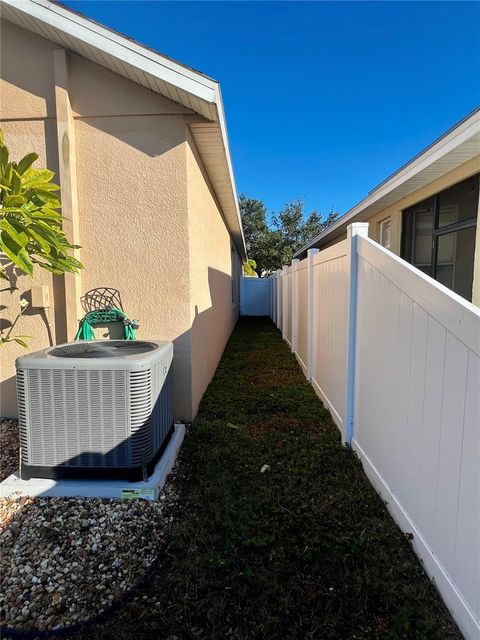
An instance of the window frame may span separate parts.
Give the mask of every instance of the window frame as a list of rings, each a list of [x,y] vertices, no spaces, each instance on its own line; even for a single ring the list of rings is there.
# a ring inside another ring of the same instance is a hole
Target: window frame
[[[402,211],[402,230],[401,253],[401,257],[413,265],[413,257],[415,238],[415,213],[414,209],[423,203],[428,201],[433,200],[433,223],[432,234],[431,257],[428,275],[437,280],[438,260],[438,240],[440,236],[476,226],[479,222],[478,214],[470,218],[457,222],[439,227],[440,203],[440,198],[442,194],[450,189],[458,186],[471,180],[476,180],[478,185],[480,181],[480,174],[476,174],[445,189],[414,204]]]
[[[381,246],[389,250],[391,250],[391,224],[392,220],[391,216],[389,216],[379,222],[379,242]],[[383,233],[384,225],[388,223],[390,225],[389,234],[389,243],[387,247],[383,242]]]

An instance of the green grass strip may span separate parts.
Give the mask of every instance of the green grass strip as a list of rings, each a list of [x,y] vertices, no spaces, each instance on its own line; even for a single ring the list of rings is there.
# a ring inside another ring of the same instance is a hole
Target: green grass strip
[[[94,635],[97,639],[159,638],[171,640],[190,639],[372,640],[461,638],[460,634],[409,545],[366,478],[354,453],[342,446],[339,433],[274,326],[266,320],[243,318],[238,324],[202,402],[199,414],[187,435],[174,482],[180,497],[171,511],[174,517],[168,536],[167,559],[144,592],[144,598],[128,606]]]

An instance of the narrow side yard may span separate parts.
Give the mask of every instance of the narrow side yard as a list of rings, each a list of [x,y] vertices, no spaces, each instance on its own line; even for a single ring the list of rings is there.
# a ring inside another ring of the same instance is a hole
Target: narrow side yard
[[[167,544],[160,567],[139,595],[100,627],[87,629],[81,637],[100,640],[161,639],[331,639],[343,640],[460,638],[458,631],[411,550],[407,538],[399,531],[364,475],[353,453],[341,445],[339,433],[303,376],[280,334],[268,320],[244,318],[240,321],[202,403],[198,418],[189,430],[172,483],[178,498],[165,508],[173,520],[166,533]],[[131,552],[135,554],[135,540],[131,540]]]

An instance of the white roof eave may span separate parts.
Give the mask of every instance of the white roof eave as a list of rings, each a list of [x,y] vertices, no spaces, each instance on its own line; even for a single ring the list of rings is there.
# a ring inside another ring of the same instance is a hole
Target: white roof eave
[[[295,258],[304,254],[309,248],[318,247],[336,238],[344,232],[348,224],[356,220],[366,220],[391,204],[402,199],[408,195],[408,184],[427,170],[434,170],[438,166],[438,178],[468,160],[456,161],[454,153],[473,140],[478,141],[476,145],[477,153],[472,153],[470,157],[480,154],[480,107],[456,125],[408,163],[370,192],[367,196],[330,226],[315,237],[295,253]],[[420,188],[416,182],[410,191],[412,193]],[[452,159],[449,164],[449,153]]]
[[[217,177],[214,170],[209,177],[218,198],[222,203],[223,213],[237,249],[242,260],[246,261],[246,252],[231,159],[225,118],[219,84],[214,80],[142,45],[50,0],[2,0],[4,16],[8,19],[18,16],[19,20],[15,22],[24,28],[32,30],[36,24],[35,32],[43,37],[53,39],[58,34],[58,43],[62,46],[63,37],[70,42],[81,41],[82,47],[74,52],[84,57],[88,51],[99,51],[103,58],[110,56],[122,63],[118,68],[134,69],[133,73],[125,73],[125,77],[130,80],[140,74],[145,78],[144,86],[161,94],[172,100],[171,92],[162,92],[161,87],[173,88],[176,101],[218,127],[222,137],[223,147],[218,159],[222,169]],[[225,174],[229,175],[230,185],[225,185]],[[203,151],[201,142],[198,146],[201,156]],[[222,189],[222,197],[217,191]]]

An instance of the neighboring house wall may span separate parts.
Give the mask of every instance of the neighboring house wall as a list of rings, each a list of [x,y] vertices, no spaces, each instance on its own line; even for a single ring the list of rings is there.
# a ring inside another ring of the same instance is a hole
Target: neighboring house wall
[[[436,179],[399,201],[382,210],[373,216],[366,218],[359,215],[357,221],[369,221],[369,237],[380,243],[380,229],[382,221],[390,218],[391,222],[390,235],[390,250],[397,255],[401,256],[402,230],[402,214],[404,210],[474,175],[480,171],[480,157],[475,157],[453,170]],[[480,307],[480,227],[477,222],[477,231],[472,302]],[[333,239],[326,242],[321,245],[322,250],[334,245],[346,238],[346,231]]]
[[[86,268],[80,275],[80,292],[102,286],[119,288],[127,315],[140,320],[139,338],[174,340],[175,415],[188,420],[193,418],[201,396],[212,376],[237,316],[239,306],[232,307],[231,288],[232,263],[230,237],[198,157],[194,154],[186,119],[193,112],[72,53],[68,63],[68,91],[72,110],[78,202],[80,257]],[[59,169],[53,55],[58,46],[7,22],[2,22],[2,125],[12,158],[17,159],[29,151],[39,152],[38,166],[47,166],[57,173]],[[33,282],[49,284],[52,296],[52,308],[45,313],[33,308],[19,325],[19,333],[32,335],[29,343],[33,351],[74,337],[71,330],[67,332],[64,277],[51,277],[37,268]],[[24,351],[17,345],[9,345],[2,372],[2,415],[16,415],[14,359]],[[21,275],[18,280],[18,292],[2,294],[2,304],[10,308],[1,317],[13,318],[19,294],[28,298],[33,279]],[[102,338],[107,333],[99,328],[97,335]],[[75,319],[83,314],[79,307]]]
[[[381,211],[368,219],[369,225],[369,237],[380,243],[380,223],[387,218],[391,218],[391,232],[390,239],[391,243],[390,250],[398,256],[401,252],[402,212],[411,206],[479,172],[480,170],[480,157],[476,157],[424,186],[405,198]]]
[[[192,413],[196,413],[201,398],[214,372],[238,317],[239,309],[239,258],[234,248],[215,196],[192,138],[188,135],[187,155],[190,267],[191,296],[190,301],[191,329]]]

